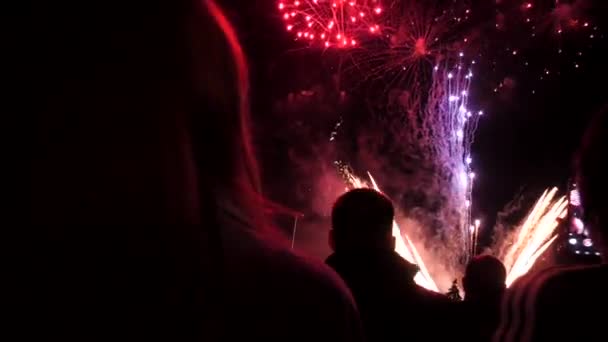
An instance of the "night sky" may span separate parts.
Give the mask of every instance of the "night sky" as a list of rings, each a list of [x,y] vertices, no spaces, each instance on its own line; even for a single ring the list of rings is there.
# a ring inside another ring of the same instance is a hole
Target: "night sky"
[[[598,29],[592,41],[574,35],[563,38],[547,36],[534,41],[519,37],[509,37],[495,46],[504,46],[507,51],[490,51],[476,72],[482,75],[472,88],[472,102],[481,106],[487,114],[481,119],[473,147],[474,166],[477,176],[474,191],[474,215],[492,223],[496,214],[521,191],[536,196],[546,188],[555,185],[564,187],[571,172],[571,161],[585,126],[591,115],[608,102],[604,83],[608,76],[608,39],[601,33],[606,27],[607,1],[586,1],[595,6],[588,18]],[[284,29],[275,9],[276,1],[248,1],[226,0],[221,2],[236,25],[250,61],[253,113],[260,152],[268,193],[273,200],[297,210],[306,211],[289,193],[297,188],[291,170],[294,162],[287,156],[294,145],[313,144],[324,139],[340,115],[347,121],[351,118],[347,108],[341,113],[322,112],[306,117],[275,116],[271,114],[278,100],[283,99],[291,92],[298,91],[330,79],[327,64],[328,54],[308,49],[300,42],[295,42]],[[299,134],[289,131],[296,120],[309,129]],[[508,80],[497,94],[492,90],[502,80]],[[509,49],[517,49],[517,61],[510,56]],[[544,68],[549,68],[552,72],[546,76]],[[555,53],[558,48],[564,49],[561,55]],[[579,51],[584,52],[583,56],[574,57]],[[529,66],[523,67],[523,61],[529,61]]]

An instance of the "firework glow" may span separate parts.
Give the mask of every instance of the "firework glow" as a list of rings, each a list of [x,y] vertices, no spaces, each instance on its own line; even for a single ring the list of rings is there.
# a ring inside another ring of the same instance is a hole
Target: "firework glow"
[[[309,41],[315,45],[322,46],[326,48],[333,47],[343,48],[356,47],[367,36],[380,34],[381,28],[378,21],[383,15],[383,8],[379,0],[292,0],[286,1],[280,0],[277,6],[285,23],[286,30],[294,34],[296,39]]]
[[[521,224],[511,234],[510,238],[499,241],[498,256],[505,265],[507,272],[506,285],[510,286],[515,280],[524,275],[533,267],[540,256],[553,244],[557,237],[556,229],[558,225],[558,220],[566,216],[568,203],[565,197],[556,198],[558,189],[554,188],[544,192]],[[402,231],[396,221],[393,221],[393,235],[396,239],[396,246],[395,251],[405,259],[419,266],[419,271],[414,280],[418,285],[439,293],[439,289],[430,273],[426,264],[408,234]],[[382,193],[372,175],[368,173],[370,184],[364,181],[353,174],[348,167],[341,165],[339,169],[349,188],[372,188]],[[471,247],[476,244],[480,221],[476,220],[471,227]]]
[[[556,198],[558,188],[554,188],[544,192],[523,222],[513,233],[512,237],[500,242],[503,246],[502,251],[499,256],[502,260],[507,270],[507,286],[509,286],[517,279],[525,274],[532,268],[539,257],[550,247],[557,237],[556,229],[558,225],[558,219],[566,217],[567,211],[567,201],[565,197]]]

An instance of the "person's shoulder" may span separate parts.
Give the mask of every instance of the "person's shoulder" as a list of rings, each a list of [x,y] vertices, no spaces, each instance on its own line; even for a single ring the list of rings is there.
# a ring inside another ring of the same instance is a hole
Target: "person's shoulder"
[[[361,331],[358,312],[349,290],[339,276],[320,261],[301,255],[280,242],[251,232],[245,233],[241,230],[235,232],[239,237],[231,236],[232,240],[223,247],[228,262],[227,267],[230,298],[235,310],[229,310],[234,316],[245,317],[248,329],[241,329],[248,332],[250,338],[273,336],[270,340],[292,338],[295,331],[299,334],[297,340],[308,340],[317,338],[321,334],[337,341],[360,341]],[[266,329],[268,322],[273,322],[273,328],[271,332]]]
[[[328,340],[341,341],[359,341],[361,337],[361,330],[358,311],[350,291],[344,282],[337,274],[321,261],[307,257],[287,248],[274,245],[271,250],[271,256],[274,261],[271,272],[273,276],[266,278],[281,282],[281,289],[274,293],[283,298],[284,315],[288,312],[293,313],[287,320],[314,322],[314,324],[310,325],[307,332],[301,332],[302,336],[310,334],[311,339],[316,337],[319,331],[323,331],[324,335]]]
[[[320,260],[317,260],[281,246],[274,245],[273,248],[273,259],[279,261],[276,265],[277,271],[282,273],[284,277],[283,281],[292,283],[297,288],[307,289],[309,292],[313,292],[319,296],[337,299],[346,303],[354,303],[350,291],[342,279],[328,266]]]

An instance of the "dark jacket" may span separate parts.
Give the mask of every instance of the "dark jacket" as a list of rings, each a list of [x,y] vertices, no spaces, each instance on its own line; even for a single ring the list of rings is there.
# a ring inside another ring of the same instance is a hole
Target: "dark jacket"
[[[460,340],[470,342],[487,342],[491,341],[500,322],[500,314],[502,297],[504,290],[496,293],[483,296],[479,298],[467,298],[462,302],[458,303],[458,318],[461,322],[459,329],[462,335]]]
[[[360,312],[364,331],[368,341],[431,341],[440,338],[443,333],[448,338],[451,329],[444,329],[448,321],[449,311],[454,308],[446,296],[425,289],[415,284],[414,277],[418,270],[417,266],[408,262],[394,252],[362,252],[334,253],[325,262],[331,267],[342,277],[353,293]],[[431,329],[441,324],[441,329]]]

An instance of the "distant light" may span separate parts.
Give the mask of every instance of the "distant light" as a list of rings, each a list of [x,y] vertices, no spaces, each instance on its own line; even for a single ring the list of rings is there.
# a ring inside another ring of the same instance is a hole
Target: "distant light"
[[[581,205],[581,201],[580,192],[576,189],[575,189],[570,192],[570,204],[573,206],[579,206]],[[576,186],[575,184],[574,186]]]
[[[585,226],[583,222],[580,218],[575,217],[573,220],[573,223],[578,232],[582,232],[584,230]]]
[[[577,243],[577,239],[573,238],[569,239],[568,242],[572,245],[576,245]]]
[[[470,165],[472,162],[473,161],[471,157],[467,157],[465,161],[466,161],[467,165]]]
[[[461,51],[459,54],[460,57],[463,57],[464,55],[463,51],[462,53]]]
[[[580,254],[580,251],[578,250],[575,251],[576,254]]]
[[[468,184],[468,180],[466,175],[467,174],[463,172],[461,175],[460,179],[462,187],[465,188],[466,188]],[[468,200],[467,201],[468,203]]]
[[[462,130],[458,130],[456,133],[457,137],[459,138],[463,138],[464,134],[464,133]]]
[[[593,245],[593,243],[591,239],[584,239],[583,241],[583,245],[586,247],[592,247]]]
[[[478,114],[480,116],[484,115],[484,112],[483,111],[479,111]]]
[[[473,179],[476,177],[476,174],[472,172],[469,174],[469,176],[472,180]]]

